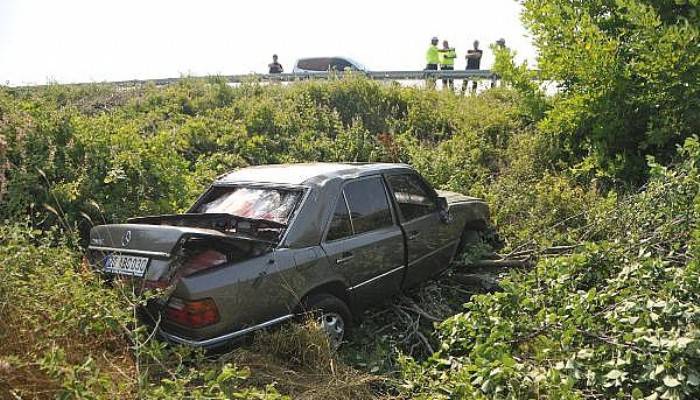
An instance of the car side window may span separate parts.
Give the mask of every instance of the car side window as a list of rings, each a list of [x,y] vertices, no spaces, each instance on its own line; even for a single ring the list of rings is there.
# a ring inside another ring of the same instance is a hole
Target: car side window
[[[350,182],[345,186],[344,191],[351,214],[352,225],[354,229],[354,233],[358,234],[386,227],[393,225],[393,221],[383,182],[380,176]]]
[[[347,69],[352,69],[352,65],[347,61],[341,58],[333,58],[330,67],[331,70],[340,71],[344,71]]]
[[[388,176],[387,179],[391,188],[404,220],[409,221],[431,213],[437,210],[437,204],[435,199],[431,192],[426,186],[424,182],[415,175],[411,174],[397,175]]]
[[[354,235],[353,234],[352,225],[350,220],[350,216],[344,195],[341,194],[337,202],[335,209],[326,238],[327,241],[335,240]]]

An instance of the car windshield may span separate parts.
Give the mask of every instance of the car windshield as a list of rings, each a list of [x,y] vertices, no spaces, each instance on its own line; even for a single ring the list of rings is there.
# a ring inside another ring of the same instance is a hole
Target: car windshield
[[[200,213],[224,213],[247,218],[260,219],[287,224],[290,216],[301,196],[301,191],[275,188],[231,187],[219,187],[213,189],[201,205],[194,211]]]
[[[360,63],[353,59],[349,58],[346,59],[355,66],[358,70],[362,71],[366,71],[368,70],[366,66],[364,64]]]

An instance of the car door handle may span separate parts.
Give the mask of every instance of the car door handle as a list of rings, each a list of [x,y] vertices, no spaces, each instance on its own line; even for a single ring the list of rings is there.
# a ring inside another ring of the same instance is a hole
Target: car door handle
[[[341,258],[336,259],[336,264],[339,265],[347,262],[353,259],[354,257],[354,255],[350,252],[344,252],[341,254]]]
[[[409,240],[413,240],[417,238],[420,234],[420,232],[416,230],[409,232],[407,238]]]

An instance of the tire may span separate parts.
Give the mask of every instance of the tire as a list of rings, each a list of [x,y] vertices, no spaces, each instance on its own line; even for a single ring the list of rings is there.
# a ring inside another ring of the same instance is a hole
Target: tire
[[[465,227],[462,233],[455,255],[456,258],[463,252],[467,244],[477,243],[480,239],[479,231],[470,229]]]
[[[303,303],[303,311],[307,313],[313,313],[315,318],[322,324],[322,328],[328,333],[331,345],[335,350],[341,345],[343,341],[349,339],[352,329],[352,314],[346,304],[338,298],[329,294],[316,294],[308,297]]]

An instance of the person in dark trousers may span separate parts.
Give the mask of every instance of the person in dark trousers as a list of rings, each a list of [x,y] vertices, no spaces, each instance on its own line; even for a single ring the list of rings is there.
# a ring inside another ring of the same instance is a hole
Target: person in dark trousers
[[[273,58],[273,62],[269,64],[268,63],[269,70],[269,74],[278,74],[284,72],[283,66],[278,62],[278,57],[275,53],[272,57]]]
[[[450,48],[447,40],[443,40],[443,48],[439,50],[439,58],[440,70],[454,70],[454,64],[457,57],[456,52],[454,48]],[[447,78],[442,78],[443,88],[454,89],[454,80]]]
[[[425,70],[438,70],[439,58],[438,41],[439,41],[437,37],[433,37],[431,40],[431,44],[426,52],[425,59],[426,57],[426,66]],[[426,86],[429,88],[435,88],[435,80],[432,78],[428,78],[426,81]]]
[[[478,39],[473,42],[474,49],[468,50],[466,56],[465,56],[467,64],[466,66],[466,70],[480,70],[480,63],[483,53],[483,51],[478,48],[479,44]],[[477,81],[473,80],[471,89],[472,93],[475,93],[477,88]],[[466,79],[462,87],[462,92],[465,92],[469,82]]]

